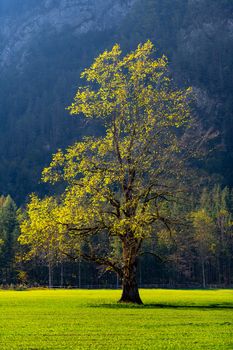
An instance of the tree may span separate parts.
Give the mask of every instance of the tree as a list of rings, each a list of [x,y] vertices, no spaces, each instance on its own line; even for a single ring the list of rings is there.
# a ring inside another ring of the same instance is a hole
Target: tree
[[[167,57],[154,58],[155,51],[152,43],[148,41],[122,58],[120,48],[117,44],[109,51],[102,53],[89,68],[82,73],[81,77],[87,80],[86,86],[79,88],[72,104],[68,109],[72,115],[82,115],[88,119],[95,119],[106,129],[103,137],[87,137],[70,147],[64,152],[60,150],[54,155],[50,166],[43,171],[43,181],[55,183],[61,181],[66,183],[66,189],[56,202],[51,219],[45,223],[46,229],[56,226],[56,231],[69,242],[71,252],[89,261],[94,261],[105,269],[115,271],[122,281],[123,290],[120,302],[142,303],[139,294],[136,277],[137,267],[137,259],[141,251],[143,242],[157,231],[158,226],[168,228],[172,220],[167,211],[167,202],[174,197],[184,182],[186,163],[196,142],[189,139],[191,122],[189,103],[191,89],[182,90],[175,87],[169,75]],[[30,235],[34,221],[39,221],[40,201],[37,197],[38,207],[34,209],[34,218],[28,213],[28,217],[23,225],[21,240]]]
[[[232,200],[230,191],[228,187],[221,189],[220,185],[215,185],[212,191],[212,204],[213,202],[212,215],[215,222],[217,234],[217,249],[218,261],[219,279],[219,283],[230,284],[231,276],[231,267],[233,235],[232,228],[233,228],[232,215]]]
[[[194,240],[196,244],[200,259],[201,263],[202,279],[202,284],[203,288],[206,288],[206,279],[205,264],[206,262],[214,252],[216,248],[215,229],[214,221],[213,220],[204,209],[200,209],[191,213],[192,220],[195,233],[194,234]]]
[[[3,283],[10,283],[14,280],[16,271],[15,270],[15,256],[17,245],[17,240],[19,233],[19,228],[17,220],[17,208],[15,203],[9,195],[7,197],[1,196],[0,201],[0,247],[1,251],[0,256],[1,277]]]
[[[63,237],[59,233],[56,222],[54,219],[54,210],[58,208],[56,200],[54,198],[50,197],[40,200],[33,194],[27,208],[27,219],[25,219],[24,214],[19,213],[18,217],[21,222],[20,229],[21,227],[21,234],[19,238],[20,243],[29,247],[29,249],[21,254],[21,260],[30,260],[35,257],[47,263],[48,267],[48,284],[51,289],[53,282],[53,267],[55,263],[62,261],[61,247],[63,247]]]

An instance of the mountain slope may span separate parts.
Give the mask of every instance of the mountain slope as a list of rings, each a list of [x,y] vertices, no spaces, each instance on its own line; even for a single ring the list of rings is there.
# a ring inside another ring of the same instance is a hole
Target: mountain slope
[[[0,33],[2,40],[2,49],[0,55],[0,62],[2,66],[10,64],[14,59],[14,55],[20,57],[20,61],[27,63],[27,56],[30,43],[39,35],[47,37],[54,32],[58,34],[68,30],[78,37],[80,35],[92,31],[102,31],[116,26],[127,13],[134,1],[98,0],[42,0],[35,2],[21,1],[19,2],[11,0],[5,7],[2,5],[2,9],[0,17],[1,23]],[[6,3],[6,0],[2,0],[2,4]]]
[[[193,86],[199,98],[198,111],[206,127],[213,126],[221,131],[220,143],[222,147],[208,164],[211,173],[220,173],[225,184],[233,185],[233,75],[233,2],[226,0],[65,0],[0,0],[0,64],[1,69],[0,88],[0,193],[9,193],[19,202],[23,202],[30,191],[42,191],[38,184],[41,169],[48,163],[52,153],[59,147],[64,147],[88,132],[101,132],[96,124],[83,125],[79,119],[68,116],[65,107],[69,105],[80,82],[79,77],[81,71],[90,64],[97,55],[106,48],[110,48],[115,42],[119,42],[126,51],[134,48],[137,44],[150,38],[156,45],[160,54],[164,53],[168,56],[174,76],[179,84]]]
[[[91,62],[97,53],[109,46],[115,29],[130,10],[134,0],[43,0],[39,1],[11,0],[0,0],[0,33],[1,41],[0,60],[1,73],[0,82],[0,182],[0,193],[11,193],[14,198],[21,202],[30,191],[40,190],[39,182],[41,170],[57,148],[68,145],[83,134],[88,127],[83,128],[78,120],[68,118],[65,109],[70,103],[77,87],[81,70]]]

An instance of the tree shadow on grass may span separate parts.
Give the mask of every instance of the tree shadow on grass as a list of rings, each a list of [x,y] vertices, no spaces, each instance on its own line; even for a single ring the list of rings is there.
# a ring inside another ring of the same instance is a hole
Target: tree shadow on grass
[[[90,305],[91,307],[96,308],[117,309],[209,309],[213,310],[220,309],[233,309],[233,304],[231,303],[226,302],[226,303],[217,304],[201,305],[196,305],[170,304],[154,303],[141,305],[126,303],[106,304]]]

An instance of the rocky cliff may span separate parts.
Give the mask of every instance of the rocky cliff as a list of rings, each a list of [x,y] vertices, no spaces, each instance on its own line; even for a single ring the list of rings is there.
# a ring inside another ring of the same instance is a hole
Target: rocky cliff
[[[39,35],[47,36],[54,31],[58,33],[67,30],[71,30],[77,37],[82,34],[92,31],[101,31],[112,28],[118,24],[127,14],[130,10],[135,0],[41,0],[36,2],[32,0],[32,3],[13,0],[0,0],[0,20],[1,24],[0,29],[1,46],[0,59],[1,66],[10,64],[11,60],[17,55],[21,60],[27,58],[27,52],[31,42]],[[9,1],[8,5],[5,1]]]

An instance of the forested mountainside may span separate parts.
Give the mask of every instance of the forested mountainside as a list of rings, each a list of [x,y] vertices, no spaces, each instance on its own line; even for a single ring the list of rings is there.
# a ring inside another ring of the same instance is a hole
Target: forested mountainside
[[[69,105],[80,82],[79,77],[81,71],[90,64],[97,55],[106,48],[110,48],[114,43],[119,42],[126,51],[134,49],[138,43],[151,39],[157,47],[159,54],[164,53],[168,56],[177,84],[193,86],[198,97],[197,110],[206,127],[213,127],[220,130],[219,147],[211,161],[207,164],[210,172],[220,174],[222,183],[231,186],[233,182],[233,59],[233,2],[226,0],[42,0],[0,0],[0,70],[0,193],[4,194],[9,193],[19,203],[24,202],[28,193],[35,191],[44,191],[39,184],[41,169],[49,162],[51,155],[57,148],[64,147],[88,133],[101,132],[95,123],[84,124],[76,118],[69,116],[65,109]]]

